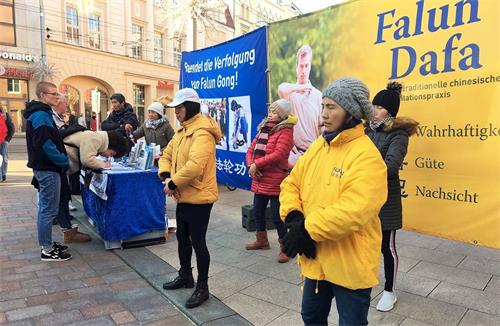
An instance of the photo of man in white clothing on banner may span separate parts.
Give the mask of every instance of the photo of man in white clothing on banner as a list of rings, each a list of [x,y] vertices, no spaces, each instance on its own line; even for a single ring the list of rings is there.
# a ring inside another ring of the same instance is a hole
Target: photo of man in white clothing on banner
[[[296,69],[297,79],[297,83],[283,83],[278,86],[278,93],[280,98],[288,100],[292,106],[292,113],[300,119],[294,128],[294,147],[290,153],[289,160],[290,168],[294,166],[299,157],[303,155],[312,142],[321,135],[322,128],[321,115],[321,103],[322,97],[321,92],[312,85],[309,79],[311,69],[312,57],[312,48],[308,45],[304,45],[297,51]]]

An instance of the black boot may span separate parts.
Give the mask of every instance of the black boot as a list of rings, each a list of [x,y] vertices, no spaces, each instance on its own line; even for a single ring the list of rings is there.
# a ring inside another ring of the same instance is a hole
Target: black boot
[[[192,273],[192,269],[187,270],[183,270],[182,267],[179,271],[179,275],[172,281],[164,283],[163,285],[163,289],[169,290],[173,290],[183,288],[193,288],[194,286],[194,279]]]
[[[207,282],[202,282],[198,281],[197,286],[195,290],[191,296],[187,301],[185,305],[187,309],[188,308],[194,308],[199,306],[205,301],[209,298],[209,291]]]

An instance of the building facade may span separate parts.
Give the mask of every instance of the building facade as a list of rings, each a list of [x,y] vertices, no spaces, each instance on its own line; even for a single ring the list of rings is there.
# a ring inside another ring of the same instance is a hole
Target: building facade
[[[22,114],[26,101],[34,97],[36,82],[32,79],[33,71],[41,55],[40,11],[39,9],[38,0],[0,0],[0,104],[10,115],[18,133],[24,131],[24,126]]]
[[[183,28],[177,31],[173,17],[185,14],[188,2],[175,0],[0,0],[0,103],[9,110],[19,132],[23,130],[22,112],[25,102],[35,98],[34,90],[36,82],[34,74],[39,60],[43,55],[48,64],[54,68],[50,78],[68,98],[70,112],[77,116],[83,115],[88,121],[93,110],[99,112],[101,121],[105,119],[111,110],[109,98],[113,93],[122,93],[133,107],[141,122],[147,117],[146,109],[148,104],[165,95],[172,96],[178,88],[179,69],[182,51],[204,48],[236,37],[270,22],[291,17],[299,14],[290,2],[265,0],[261,1],[245,0],[219,1],[218,12],[210,11],[210,21],[215,28],[209,30],[201,23],[193,24],[188,14]],[[167,118],[175,124],[174,110],[167,110]],[[170,9],[165,11],[165,2]]]
[[[45,2],[46,47],[48,61],[56,67],[57,73],[53,81],[59,86],[60,91],[67,94],[70,111],[77,116],[82,115],[89,119],[93,107],[97,111],[95,97],[93,103],[91,94],[98,92],[100,117],[102,122],[111,110],[109,98],[113,93],[122,93],[133,107],[141,122],[147,117],[146,110],[148,104],[165,95],[172,96],[178,86],[179,65],[182,48],[174,40],[168,38],[165,28],[155,19],[153,0],[97,0],[93,1],[77,0],[57,0]],[[173,112],[169,112],[169,119],[173,121],[174,117]]]
[[[301,13],[297,6],[292,1],[282,0],[227,0],[227,2],[234,20],[234,32],[235,36],[242,35],[257,28],[273,22],[283,20],[300,15]]]

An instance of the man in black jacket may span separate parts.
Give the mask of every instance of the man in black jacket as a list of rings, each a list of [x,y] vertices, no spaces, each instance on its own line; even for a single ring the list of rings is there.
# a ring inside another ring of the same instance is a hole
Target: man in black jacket
[[[105,121],[103,121],[101,127],[103,131],[108,131],[117,130],[121,133],[126,137],[132,133],[138,128],[139,124],[136,114],[135,114],[131,105],[125,101],[125,97],[121,93],[116,93],[111,96],[111,102],[113,107],[113,111]]]
[[[41,248],[41,261],[62,261],[71,259],[71,255],[67,253],[68,247],[52,241],[52,222],[58,213],[60,198],[61,176],[68,167],[69,162],[62,139],[53,120],[51,105],[56,105],[61,95],[58,92],[57,86],[48,82],[39,82],[36,87],[36,94],[39,100],[27,103],[24,115],[26,122],[26,136],[28,155],[28,167],[32,168],[35,177],[39,185],[39,197],[37,221],[38,241]]]
[[[0,164],[0,170],[1,174],[0,182],[6,181],[7,168],[8,164],[8,145],[12,138],[15,132],[15,128],[8,111],[3,109],[2,105],[0,103],[0,123],[4,122],[7,130],[6,134],[4,139],[0,139],[0,155],[2,156],[2,160]]]

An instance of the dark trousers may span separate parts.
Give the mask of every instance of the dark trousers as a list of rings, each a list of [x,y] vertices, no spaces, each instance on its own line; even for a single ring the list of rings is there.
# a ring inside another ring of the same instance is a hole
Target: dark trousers
[[[387,230],[382,232],[382,246],[381,251],[383,255],[384,259],[384,266],[385,280],[386,280],[384,288],[385,291],[393,291],[398,269],[398,257],[396,249],[396,243],[395,238],[396,234],[396,230]]]
[[[306,278],[304,284],[301,313],[303,321],[306,326],[319,325],[328,325],[328,317],[331,307],[332,299],[336,297],[336,303],[339,316],[339,326],[347,326],[368,325],[368,311],[370,304],[370,300],[371,288],[354,290],[348,289],[326,281],[317,281]]]
[[[271,210],[274,223],[276,227],[279,239],[283,239],[287,232],[283,221],[280,219],[279,212],[280,205],[279,200],[279,196],[271,196],[258,194],[254,194],[254,208],[253,212],[256,224],[257,231],[266,231],[266,211],[269,200],[271,203]]]
[[[69,176],[69,183],[70,191],[71,195],[81,195],[81,191],[80,174],[80,170],[70,175]]]
[[[60,227],[66,229],[71,229],[71,221],[69,209],[68,205],[71,197],[69,184],[67,175],[63,172],[61,175],[61,185],[60,196],[59,207],[57,217],[57,221]]]
[[[198,274],[198,284],[206,284],[208,279],[208,274],[210,262],[210,257],[206,242],[206,235],[211,211],[213,204],[192,204],[178,203],[176,211],[176,217],[177,227],[176,234],[178,242],[178,251],[181,269],[187,271],[191,271],[191,265],[192,249],[194,248],[196,254]]]

